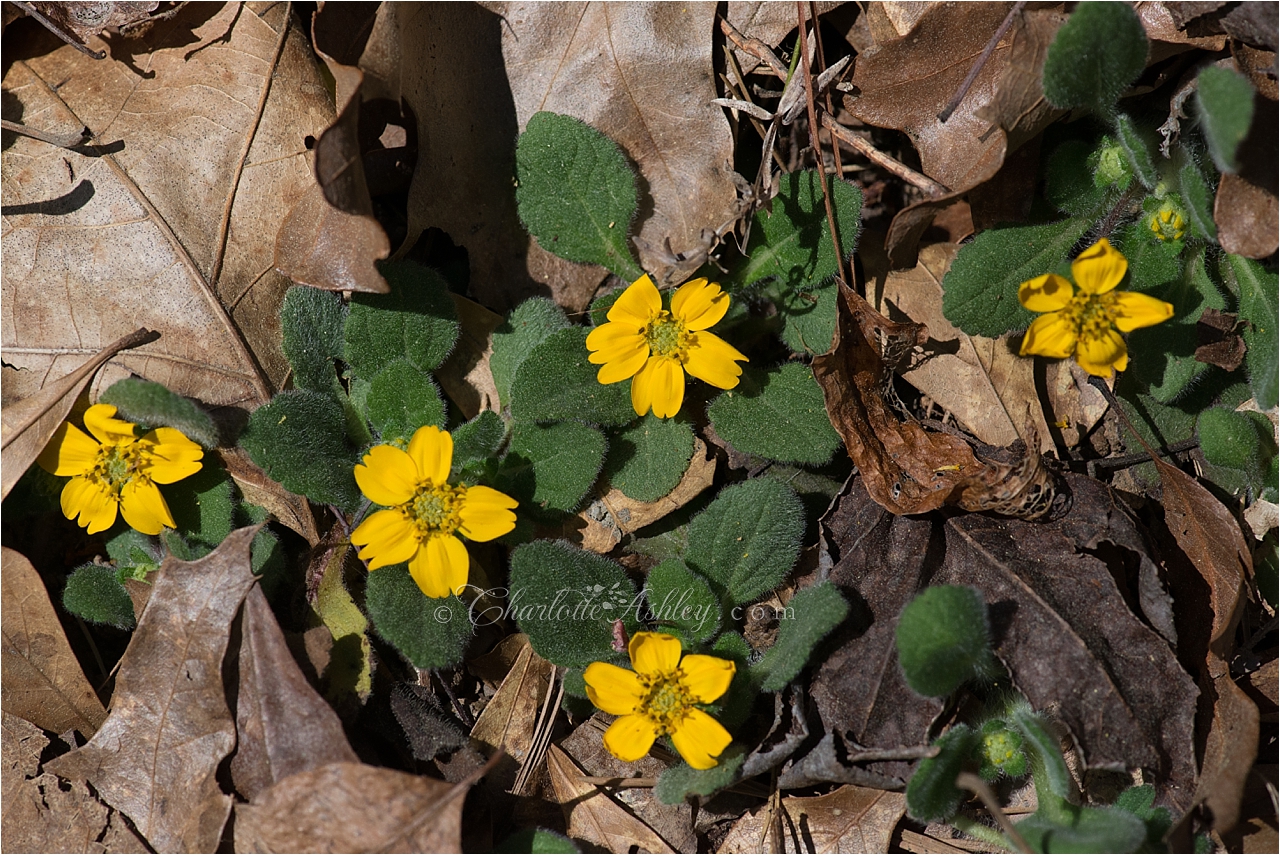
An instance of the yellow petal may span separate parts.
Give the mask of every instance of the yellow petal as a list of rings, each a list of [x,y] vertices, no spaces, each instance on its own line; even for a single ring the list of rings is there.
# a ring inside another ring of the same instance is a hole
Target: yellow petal
[[[452,462],[453,442],[450,434],[432,425],[428,425],[418,429],[410,441],[408,452],[415,464],[417,472],[421,478],[430,479],[433,485],[440,486],[447,483]]]
[[[113,418],[117,411],[116,406],[105,404],[97,404],[88,408],[84,415],[84,422],[90,433],[102,443],[119,444],[134,441],[135,437],[133,424],[119,419]]]
[[[1065,312],[1054,312],[1037,318],[1031,325],[1023,337],[1020,353],[1024,356],[1030,354],[1045,356],[1053,358],[1064,358],[1074,353],[1076,342],[1076,332]]]
[[[682,683],[689,691],[698,703],[711,703],[723,695],[728,689],[737,668],[732,661],[699,654],[692,654],[684,657],[679,666],[684,675]]]
[[[1055,274],[1045,274],[1023,283],[1019,286],[1018,297],[1023,307],[1033,312],[1048,312],[1061,310],[1069,304],[1073,296],[1073,288],[1070,282],[1064,278]]]
[[[587,336],[586,345],[591,354],[589,358],[593,364],[601,364],[612,359],[632,352],[637,349],[647,347],[640,328],[627,324],[610,322],[595,328]]]
[[[670,357],[654,357],[650,358],[633,380],[631,390],[633,407],[638,415],[643,415],[652,407],[655,416],[662,418],[673,416],[678,412],[682,404],[684,391],[684,374],[680,364]]]
[[[438,534],[426,541],[409,564],[410,573],[424,594],[430,598],[445,598],[452,594],[460,593],[465,587],[469,570],[469,556],[464,545],[455,536]]]
[[[651,677],[669,674],[675,671],[679,665],[681,654],[681,642],[673,636],[665,633],[637,632],[631,638],[628,649],[633,667],[638,674]]]
[[[1072,263],[1072,274],[1077,285],[1086,293],[1097,295],[1109,292],[1119,285],[1127,270],[1127,261],[1123,254],[1113,248],[1106,238],[1102,238],[1079,255]]]
[[[418,485],[418,468],[414,461],[405,451],[390,445],[378,445],[370,449],[363,459],[363,463],[354,467],[354,477],[363,494],[376,504],[391,507],[410,501]]]
[[[1132,292],[1121,292],[1114,295],[1113,304],[1116,311],[1114,322],[1116,327],[1122,332],[1129,332],[1135,329],[1154,325],[1169,319],[1174,314],[1174,308],[1171,304],[1144,294]]]
[[[644,697],[644,690],[636,673],[606,662],[596,662],[589,665],[584,671],[583,678],[586,684],[588,697],[597,708],[614,715],[626,715],[636,711]]]
[[[71,423],[63,423],[55,432],[50,441],[37,458],[38,465],[57,476],[82,475],[90,471],[96,462],[101,445]]]
[[[143,471],[156,483],[170,484],[194,474],[200,470],[202,465],[203,449],[175,428],[162,427],[148,433],[141,441],[145,445],[148,459]]]
[[[649,358],[650,350],[646,343],[642,348],[621,358],[610,361],[601,367],[597,376],[598,383],[608,384],[622,381],[632,377],[643,368]]]
[[[135,477],[121,489],[120,510],[127,524],[139,532],[150,535],[158,535],[165,526],[173,528],[175,524],[169,509],[158,487],[150,481]]]
[[[691,281],[680,287],[672,297],[671,314],[678,319],[691,331],[699,331],[708,329],[722,319],[729,309],[730,297],[715,283],[709,283],[704,277]]]
[[[647,274],[634,281],[619,297],[606,315],[609,321],[632,325],[638,328],[645,326],[661,309],[661,295]]]
[[[704,711],[696,709],[689,709],[681,720],[677,722],[671,735],[672,742],[683,759],[694,769],[709,769],[718,764],[716,759],[731,743],[732,737],[721,724]]]
[[[464,504],[458,513],[461,519],[460,532],[469,539],[478,542],[486,542],[506,534],[515,528],[516,516],[513,510],[518,504],[515,500],[501,492],[485,486],[475,486],[467,488]]]
[[[1108,330],[1102,337],[1080,340],[1076,353],[1076,361],[1086,372],[1094,376],[1107,377],[1111,376],[1113,370],[1123,371],[1127,366],[1128,360],[1126,343],[1116,330]]]
[[[656,738],[657,734],[654,725],[646,716],[638,714],[622,715],[608,728],[603,737],[603,742],[607,750],[621,761],[629,763],[636,762],[647,754]]]
[[[710,332],[700,332],[695,334],[689,347],[684,367],[691,375],[717,388],[729,389],[737,387],[742,370],[736,361],[747,361],[746,357],[729,344]]]
[[[368,561],[370,570],[408,561],[418,552],[419,544],[416,527],[401,510],[388,509],[375,512],[368,517],[351,533],[351,544],[363,547],[358,554],[360,558]]]
[[[102,484],[82,477],[73,477],[63,489],[60,499],[63,512],[68,519],[75,520],[91,534],[106,530],[114,524],[117,513],[118,504],[113,493]]]

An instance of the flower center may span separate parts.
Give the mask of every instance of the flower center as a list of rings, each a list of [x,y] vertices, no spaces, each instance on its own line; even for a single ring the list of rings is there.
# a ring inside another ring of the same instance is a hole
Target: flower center
[[[1112,329],[1114,320],[1118,314],[1116,307],[1116,294],[1112,292],[1099,295],[1082,293],[1076,295],[1068,306],[1066,311],[1075,327],[1078,338],[1085,340],[1100,340]]]
[[[661,310],[642,332],[652,352],[659,356],[675,358],[683,361],[686,350],[690,343],[691,336],[682,323],[674,318],[669,311]]]
[[[461,524],[460,512],[465,500],[466,488],[445,484],[437,486],[428,481],[420,485],[412,498],[400,507],[417,529],[421,540],[436,534],[452,534]]]
[[[640,676],[640,682],[645,691],[645,696],[641,704],[641,708],[661,735],[669,734],[695,701],[683,682],[684,673],[678,669],[673,672],[655,677]]]
[[[105,486],[118,495],[121,489],[135,477],[143,477],[139,471],[142,463],[142,450],[139,443],[131,442],[125,445],[104,445],[99,448],[90,476],[94,480]]]

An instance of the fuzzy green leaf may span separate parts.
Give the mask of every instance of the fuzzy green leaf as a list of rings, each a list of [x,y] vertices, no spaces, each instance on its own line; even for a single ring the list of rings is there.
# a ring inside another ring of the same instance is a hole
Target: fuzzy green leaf
[[[283,350],[293,370],[294,387],[331,394],[338,387],[335,361],[343,358],[344,332],[347,310],[338,294],[306,286],[295,286],[287,292],[280,311]]]
[[[304,390],[293,390],[278,394],[272,401],[253,412],[240,442],[252,459],[285,488],[321,504],[334,504],[347,511],[353,511],[360,502],[360,494],[354,479],[354,466],[360,461],[355,450],[347,444],[345,416],[341,405],[331,396]]]
[[[735,604],[745,603],[774,588],[790,571],[798,557],[804,530],[803,506],[794,493],[784,485],[767,479],[757,479],[724,488],[712,503],[689,523],[689,545],[684,558],[692,567],[721,588]]]
[[[283,548],[278,537],[265,525],[255,536],[251,546],[251,567],[268,599],[274,599],[289,581],[288,568]]]
[[[1158,847],[1174,821],[1168,808],[1154,806],[1155,789],[1153,785],[1147,784],[1141,786],[1133,786],[1120,793],[1113,806],[1118,809],[1131,813],[1143,821],[1147,829],[1147,846],[1144,851],[1158,851]]]
[[[136,625],[133,606],[129,594],[117,577],[116,570],[104,565],[88,564],[78,568],[68,577],[63,595],[63,605],[70,612],[92,623],[109,625],[124,630],[132,630]]]
[[[1037,793],[1040,811],[1059,821],[1064,818],[1074,794],[1075,786],[1062,755],[1059,740],[1047,730],[1043,718],[1025,705],[1014,705],[1008,716],[1008,721],[1023,737],[1023,748],[1031,765]]]
[[[1277,448],[1273,427],[1269,419],[1261,413],[1248,411],[1233,411],[1222,408],[1211,408],[1201,413],[1198,422],[1200,445],[1207,463],[1213,466],[1237,470],[1243,476],[1240,480],[1252,487],[1254,493],[1269,501],[1275,502],[1280,473],[1277,469]],[[1220,484],[1230,489],[1236,485]],[[1213,478],[1218,482],[1225,479]]]
[[[553,333],[533,349],[517,370],[512,387],[512,414],[515,419],[541,422],[575,420],[607,426],[625,425],[637,418],[630,399],[630,383],[625,381],[604,386],[597,381],[598,367],[590,363],[585,342],[588,332],[585,328],[573,327]]]
[[[553,831],[538,828],[519,831],[509,836],[493,850],[497,853],[526,853],[530,855],[572,855],[581,851],[572,841]]]
[[[533,348],[553,333],[568,327],[569,323],[563,311],[551,298],[536,297],[526,301],[516,308],[493,333],[490,366],[501,404],[507,407],[511,402],[511,387],[518,369]]]
[[[745,748],[732,743],[719,757],[717,765],[708,770],[697,770],[682,762],[665,770],[659,777],[654,790],[654,795],[662,804],[673,805],[681,804],[690,796],[709,796],[737,782],[745,757]]]
[[[516,145],[517,203],[520,218],[542,248],[570,261],[603,265],[630,283],[644,274],[632,256],[628,243],[628,230],[638,208],[635,176],[621,151],[613,141],[577,118],[541,111],[530,118]]]
[[[620,566],[606,558],[581,550],[566,543],[543,540],[521,545],[511,553],[509,609],[537,654],[556,664],[571,668],[583,668],[592,662],[610,659],[616,655],[612,646],[614,620],[622,619],[629,633],[637,628],[635,586]]]
[[[1127,161],[1135,177],[1147,188],[1154,188],[1159,178],[1153,162],[1150,143],[1127,114],[1119,113],[1115,117],[1114,125],[1119,143]]]
[[[806,290],[779,294],[774,298],[782,324],[779,334],[785,344],[795,353],[821,355],[830,350],[835,330],[839,289],[835,281]]]
[[[721,621],[721,605],[708,583],[677,559],[668,559],[650,570],[646,580],[644,593],[649,606],[649,620],[659,622],[663,629],[679,635],[687,647],[709,638],[719,629]]]
[[[749,286],[765,278],[776,277],[781,294],[792,294],[809,291],[836,274],[838,266],[831,240],[819,175],[814,169],[783,175],[779,180],[779,190],[771,205],[772,212],[763,210],[756,214],[746,255],[729,273],[730,280],[740,287]],[[862,196],[857,186],[833,177],[831,181],[833,206],[843,255],[847,258],[855,251],[859,232]]]
[[[1053,853],[1077,853],[1108,852],[1119,853],[1138,852],[1148,837],[1146,823],[1131,813],[1117,807],[1079,807],[1072,811],[1067,821],[1056,821],[1045,816],[1039,811],[1018,823],[1017,829],[1034,852]]]
[[[745,371],[737,388],[725,391],[708,407],[708,414],[718,435],[740,451],[779,461],[818,466],[827,463],[842,444],[827,415],[823,393],[809,367],[801,363],[789,362],[767,373],[750,368]]]
[[[943,281],[944,294],[943,309],[947,319],[967,334],[994,337],[1028,326],[1035,316],[1020,305],[1017,294],[1021,283],[1050,272],[1067,272],[1066,262],[1068,253],[1093,222],[1089,219],[1078,218],[1044,225],[1020,226],[989,229],[961,248]]]
[[[977,746],[978,734],[965,724],[958,724],[933,743],[940,750],[936,756],[921,760],[907,787],[907,811],[913,818],[922,822],[946,821],[955,815],[965,795],[956,785],[956,778],[969,762]]]
[[[1119,97],[1138,77],[1146,66],[1148,42],[1143,26],[1136,13],[1126,4],[1103,2],[1081,2],[1068,21],[1059,29],[1047,52],[1043,68],[1043,89],[1046,100],[1053,106],[1063,109],[1087,107],[1104,116],[1110,116]]]
[[[418,669],[445,668],[461,662],[472,634],[469,609],[457,596],[435,599],[426,597],[411,576],[405,564],[380,568],[369,573],[365,596],[367,611],[377,633],[394,646]]]
[[[687,468],[694,449],[694,436],[689,423],[676,419],[660,419],[649,413],[641,419],[613,434],[604,470],[609,484],[636,501],[652,502],[668,494],[676,487]]]
[[[966,586],[935,586],[926,589],[914,598],[901,613],[895,632],[900,664],[909,687],[925,696],[940,697],[948,695],[966,681],[991,672],[993,663],[986,606],[979,591]]]
[[[545,426],[528,423],[516,423],[513,430],[507,466],[523,466],[516,478],[517,497],[541,507],[570,512],[576,509],[597,478],[603,462],[606,444],[603,434],[595,428],[575,422],[562,422]]]
[[[144,573],[157,570],[163,559],[163,551],[154,537],[143,534],[131,528],[125,527],[118,533],[108,539],[106,545],[108,555],[119,569],[134,568]],[[140,574],[128,573],[135,576]]]
[[[1082,140],[1068,140],[1055,148],[1045,164],[1045,198],[1063,213],[1075,216],[1094,216],[1105,204],[1109,188],[1097,184],[1093,178],[1093,168],[1089,161],[1095,154],[1094,146]]]
[[[848,612],[848,605],[835,586],[827,580],[819,584],[799,591],[786,606],[785,618],[780,622],[778,636],[774,645],[753,668],[753,676],[758,676],[762,690],[766,692],[779,691],[798,675],[807,663],[815,646],[844,619]]]
[[[448,291],[447,283],[439,274],[413,262],[384,262],[378,266],[391,287],[390,294],[353,294],[345,329],[344,358],[356,376],[370,380],[395,360],[405,358],[421,371],[432,372],[443,363],[455,346],[459,332],[456,309]]]
[[[409,440],[418,428],[427,425],[443,428],[445,424],[445,404],[432,377],[414,366],[406,359],[397,359],[386,366],[372,379],[366,400],[369,418],[384,443],[399,439]]]
[[[220,466],[205,465],[198,473],[162,489],[178,530],[188,541],[195,541],[212,548],[221,543],[232,531],[236,499],[234,483]]]
[[[1242,335],[1247,347],[1245,362],[1251,388],[1260,408],[1268,410],[1277,406],[1278,365],[1276,356],[1278,347],[1277,320],[1280,315],[1277,274],[1266,269],[1258,262],[1235,255],[1228,255],[1225,273],[1233,278],[1241,317],[1248,323]]]
[[[506,425],[498,414],[485,409],[470,421],[458,426],[452,433],[454,451],[453,468],[455,474],[463,468],[480,462],[495,455],[501,446],[506,436]]]
[[[1254,115],[1254,90],[1247,78],[1230,69],[1211,65],[1204,68],[1197,77],[1196,99],[1202,128],[1215,164],[1223,172],[1235,172],[1238,165],[1237,157],[1240,145],[1247,135]]]
[[[175,394],[159,383],[131,378],[127,378],[116,382],[101,395],[100,402],[117,406],[117,417],[150,428],[171,427],[181,431],[187,437],[207,449],[217,447],[219,443],[217,428],[208,414],[189,399]]]
[[[1196,163],[1188,160],[1178,172],[1178,182],[1192,234],[1204,241],[1217,242],[1216,225],[1213,216],[1214,195]]]

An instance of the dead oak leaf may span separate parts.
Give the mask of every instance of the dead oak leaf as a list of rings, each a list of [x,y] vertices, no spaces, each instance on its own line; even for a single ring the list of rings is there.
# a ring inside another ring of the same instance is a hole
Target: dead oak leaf
[[[905,794],[846,784],[826,795],[815,797],[786,797],[781,800],[776,810],[765,807],[744,816],[735,823],[717,851],[721,853],[746,853],[777,850],[767,849],[771,824],[778,828],[784,845],[782,851],[789,853],[815,852],[834,853],[882,853],[890,851],[891,838],[906,809]]]

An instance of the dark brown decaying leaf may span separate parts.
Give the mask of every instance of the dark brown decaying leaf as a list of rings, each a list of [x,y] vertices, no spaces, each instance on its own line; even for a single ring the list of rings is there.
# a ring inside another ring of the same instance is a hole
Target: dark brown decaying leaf
[[[959,437],[925,430],[916,420],[897,414],[884,398],[888,386],[888,370],[876,344],[902,357],[927,341],[927,330],[918,324],[891,322],[874,310],[862,297],[842,284],[835,341],[831,352],[814,360],[813,372],[825,395],[827,412],[861,474],[873,499],[897,515],[923,513],[951,503],[967,510],[988,510],[1030,519],[1048,513],[1057,490],[1036,449],[1039,441],[1028,432],[1031,447],[1013,464],[986,462],[976,457],[972,448]]]
[[[39,771],[40,754],[49,741],[39,729],[26,720],[4,713],[0,750],[4,758],[0,774],[3,780],[3,815],[0,819],[0,848],[7,852],[49,852],[140,853],[150,851],[117,813],[94,797],[82,781],[66,785],[55,776]]]
[[[547,754],[547,767],[555,798],[564,810],[569,836],[587,841],[608,851],[630,851],[634,846],[651,853],[669,853],[676,851],[650,827],[627,811],[595,785],[584,781],[582,772],[570,757],[557,745],[550,745]]]
[[[66,418],[78,397],[102,365],[122,350],[139,346],[159,337],[147,330],[138,330],[109,345],[65,376],[48,384],[42,384],[39,392],[4,407],[2,419],[3,489],[0,497],[6,496],[44,448],[57,429]]]
[[[242,528],[230,534],[213,553],[193,563],[166,559],[154,584],[154,592],[121,662],[110,714],[89,744],[49,763],[45,769],[62,777],[88,781],[108,804],[130,817],[139,833],[158,851],[214,852],[231,808],[231,798],[221,792],[215,776],[217,767],[235,746],[235,724],[226,702],[221,670],[233,620],[254,580],[249,549],[258,528]]]
[[[191,4],[129,43],[130,61],[95,61],[67,45],[55,49],[35,38],[7,65],[3,87],[25,116],[39,115],[42,129],[56,134],[91,129],[98,144],[81,154],[19,136],[6,151],[3,292],[3,341],[7,364],[56,377],[118,337],[142,325],[163,332],[162,341],[144,352],[120,354],[99,374],[99,388],[132,371],[188,396],[219,405],[263,403],[289,370],[279,345],[279,303],[289,282],[271,271],[274,237],[281,218],[311,182],[304,136],[318,134],[333,115],[304,35],[294,27],[286,5],[255,2],[244,6]]]
[[[235,849],[239,852],[461,852],[461,815],[465,790],[431,778],[355,763],[335,763],[291,776],[259,794],[253,802],[236,806]]]
[[[1194,354],[1196,361],[1217,366],[1229,372],[1237,369],[1244,359],[1246,348],[1239,331],[1241,325],[1236,314],[1223,312],[1208,306],[1196,324],[1198,345]]]
[[[859,477],[825,523],[841,558],[830,575],[854,606],[840,645],[820,668],[813,685],[814,700],[826,726],[870,748],[920,744],[940,706],[936,699],[921,699],[905,687],[897,661],[894,632],[899,613],[921,587],[943,584],[971,585],[981,593],[990,611],[995,651],[1011,673],[1014,685],[1037,710],[1047,711],[1067,728],[1088,767],[1114,769],[1141,767],[1156,771],[1161,798],[1180,808],[1189,805],[1194,784],[1193,733],[1197,688],[1171,651],[1172,607],[1142,535],[1109,489],[1090,478],[1066,476],[1072,497],[1071,509],[1057,521],[1033,523],[978,514],[916,517],[892,516],[873,503]],[[885,767],[887,774],[904,774],[901,765]]]
[[[5,546],[0,559],[1,588],[0,601],[3,646],[0,685],[4,712],[27,720],[52,733],[63,733],[74,728],[87,737],[92,736],[107,717],[103,705],[87,680],[69,644],[39,574],[24,556]]]
[[[297,665],[260,587],[254,586],[245,598],[242,614],[240,651],[238,655],[239,683],[236,705],[237,746],[230,768],[236,791],[250,801],[265,789],[291,775],[331,763],[358,762],[334,710],[312,688]]]
[[[768,806],[745,816],[737,822],[719,848],[718,853],[747,853],[767,851],[845,853],[885,853],[890,851],[891,838],[906,809],[905,794],[849,785],[845,785],[825,795],[814,797],[787,797],[780,800],[780,808],[786,818],[772,813]],[[784,846],[782,850],[767,849],[770,821],[780,825]]]
[[[1229,173],[1222,175],[1215,198],[1214,213],[1220,243],[1227,252],[1261,260],[1275,253],[1280,242],[1280,209],[1275,192],[1253,183],[1241,176]]]

